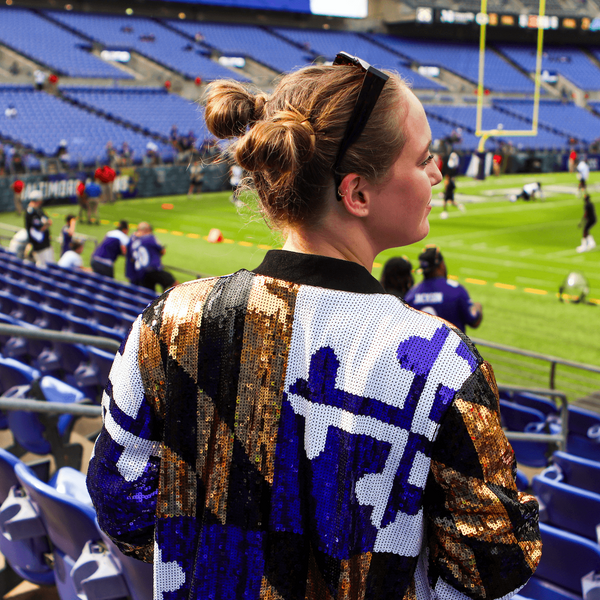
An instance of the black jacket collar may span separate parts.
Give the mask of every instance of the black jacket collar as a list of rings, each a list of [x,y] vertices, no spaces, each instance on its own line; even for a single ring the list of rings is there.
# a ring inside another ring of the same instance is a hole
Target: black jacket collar
[[[368,271],[365,267],[353,262],[317,255],[312,255],[282,250],[270,250],[266,255],[262,263],[253,272],[257,274],[275,278],[299,284],[320,287],[334,290],[359,293],[386,293],[381,285]]]

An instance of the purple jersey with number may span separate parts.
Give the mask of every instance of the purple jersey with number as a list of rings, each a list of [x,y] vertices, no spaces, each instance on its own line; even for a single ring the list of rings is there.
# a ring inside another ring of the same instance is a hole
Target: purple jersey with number
[[[163,248],[152,234],[141,236],[133,236],[130,240],[127,250],[126,275],[132,283],[139,283],[147,272],[162,270],[162,265],[161,258]]]
[[[460,330],[465,331],[465,326],[474,324],[479,318],[480,314],[474,306],[465,288],[455,281],[446,279],[442,276],[437,278],[426,279],[408,291],[404,299],[407,304],[412,307],[430,314],[438,316],[448,321]]]

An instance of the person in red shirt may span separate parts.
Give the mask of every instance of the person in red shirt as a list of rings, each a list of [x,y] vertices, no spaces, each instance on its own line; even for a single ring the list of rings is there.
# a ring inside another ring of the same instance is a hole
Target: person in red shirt
[[[116,172],[109,166],[105,165],[95,171],[95,178],[102,190],[101,199],[102,204],[107,202],[112,203],[114,202],[114,198],[112,186],[114,180],[116,176]]]
[[[18,179],[13,182],[11,186],[13,190],[14,205],[16,211],[19,216],[23,214],[22,198],[22,194],[24,187],[24,182]]]

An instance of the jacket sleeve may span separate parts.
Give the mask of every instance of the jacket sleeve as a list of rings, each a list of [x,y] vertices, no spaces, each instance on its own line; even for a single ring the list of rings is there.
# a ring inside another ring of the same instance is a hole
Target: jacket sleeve
[[[440,426],[433,450],[431,468],[426,490],[428,518],[429,574],[439,600],[463,598],[508,599],[524,586],[535,570],[541,557],[541,542],[538,525],[538,504],[534,497],[517,491],[515,480],[516,464],[514,453],[501,428],[497,388],[491,366],[483,361],[459,391]]]
[[[87,477],[87,486],[97,512],[99,525],[124,553],[148,562],[153,559],[154,530],[161,448],[162,420],[156,408],[155,399],[156,390],[160,388],[161,373],[160,350],[140,315],[133,325],[127,339],[116,355],[102,400],[103,414],[103,428],[96,442]]]

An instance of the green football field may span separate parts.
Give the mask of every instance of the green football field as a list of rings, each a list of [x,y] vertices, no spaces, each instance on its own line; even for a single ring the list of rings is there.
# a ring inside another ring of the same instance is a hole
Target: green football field
[[[427,239],[415,245],[383,252],[376,260],[373,275],[379,277],[383,263],[393,255],[404,254],[418,267],[417,256],[426,243],[437,243],[443,252],[450,274],[467,288],[472,298],[484,304],[484,319],[479,329],[467,331],[473,337],[600,367],[600,248],[579,255],[575,249],[582,239],[578,224],[582,217],[583,203],[576,193],[577,180],[571,173],[533,175],[509,175],[480,182],[465,178],[457,178],[457,199],[467,209],[463,212],[451,207],[447,220],[440,217],[442,210],[437,187],[434,191],[434,207],[430,216],[431,230]],[[269,248],[281,247],[281,237],[267,228],[260,218],[248,210],[238,211],[229,201],[229,193],[212,193],[193,197],[181,196],[126,200],[99,207],[103,224],[97,227],[78,223],[77,231],[100,239],[120,219],[127,219],[134,224],[144,219],[153,224],[157,237],[167,248],[164,264],[205,275],[218,275],[256,266]],[[568,274],[574,271],[582,273],[590,284],[589,304],[561,303],[557,297],[559,287]],[[522,185],[532,181],[542,182],[546,198],[531,202],[508,202],[508,195],[519,192]],[[54,218],[53,235],[58,236],[65,215],[76,210],[77,206],[49,206],[46,210]],[[213,245],[205,239],[211,227],[221,229],[225,241]],[[589,185],[594,202],[596,184],[600,192],[600,174],[592,173]],[[6,213],[2,219],[5,223],[20,224],[14,213]],[[193,275],[173,270],[179,281],[191,279]],[[83,256],[87,265],[94,244],[88,243]],[[117,277],[123,278],[123,260],[117,264]],[[594,232],[600,245],[600,226]],[[600,202],[595,202],[600,213]]]

